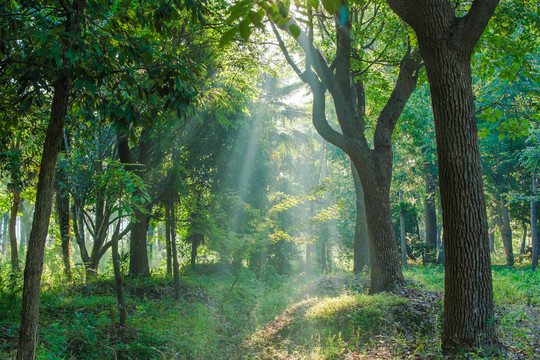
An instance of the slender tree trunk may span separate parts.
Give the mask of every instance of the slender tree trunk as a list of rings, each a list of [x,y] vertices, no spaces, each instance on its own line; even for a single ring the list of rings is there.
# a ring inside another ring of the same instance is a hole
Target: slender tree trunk
[[[400,188],[399,192],[400,212],[400,230],[401,252],[401,261],[402,265],[406,270],[407,268],[407,254],[406,237],[405,216],[403,207],[404,207],[403,191]]]
[[[532,254],[532,270],[535,271],[538,265],[539,250],[538,249],[539,244],[537,222],[537,203],[535,198],[536,194],[536,168],[534,168],[532,172],[532,197],[530,206],[531,212],[531,232]]]
[[[203,237],[199,234],[195,233],[192,237],[192,242],[191,257],[190,261],[192,269],[195,269],[198,247],[202,242],[201,237]]]
[[[22,254],[26,247],[29,230],[31,227],[31,219],[28,213],[30,209],[29,210],[29,205],[27,199],[21,198],[20,206],[19,210],[22,214],[20,220],[20,226],[21,232],[20,230],[19,248]]]
[[[436,195],[434,179],[433,177],[434,167],[432,163],[426,160],[426,184],[425,207],[425,235],[426,255],[424,259],[424,263],[432,263],[436,261],[432,254],[434,251],[437,255],[437,222],[435,196]]]
[[[364,193],[362,185],[356,169],[351,161],[351,170],[354,182],[356,201],[355,200],[356,208],[356,219],[354,237],[354,259],[353,272],[356,274],[360,273],[364,267],[369,265],[369,251],[368,234],[364,198]]]
[[[495,250],[495,226],[491,225],[493,226],[487,231],[489,231],[489,235],[490,251],[492,254]]]
[[[12,202],[10,218],[9,223],[9,234],[11,254],[11,263],[12,271],[16,273],[20,272],[20,264],[18,255],[17,242],[16,225],[17,215],[19,210],[20,196],[19,190],[16,188],[17,184],[13,184],[14,188],[12,192],[13,197]]]
[[[71,280],[71,250],[70,225],[70,201],[69,194],[65,191],[57,189],[56,200],[56,206],[60,228],[61,245],[62,249],[62,254],[64,265],[64,270],[67,277]],[[59,176],[64,175],[59,172]]]
[[[179,266],[177,254],[176,239],[176,231],[175,227],[176,223],[175,212],[175,206],[174,199],[175,198],[171,197],[170,216],[170,224],[169,222],[170,227],[172,248],[173,264],[174,291],[175,300],[179,300],[181,295],[180,292],[180,283]]]
[[[2,227],[2,253],[6,253],[9,246],[9,216],[7,213],[3,214],[1,219]]]
[[[306,244],[306,249],[305,268],[305,273],[309,275],[311,271],[311,260],[312,246],[313,246],[311,242],[310,242]],[[312,239],[308,240],[311,241]]]
[[[165,227],[166,249],[166,273],[168,276],[172,275],[172,255],[171,232],[171,228],[169,223],[170,213],[170,202],[166,201],[164,205],[165,209]]]
[[[61,78],[54,84],[54,93],[49,123],[44,143],[37,189],[33,223],[28,246],[25,270],[22,303],[22,316],[17,355],[17,360],[31,360],[35,359],[39,321],[39,300],[41,277],[43,267],[44,251],[52,205],[54,189],[54,181],[57,157],[59,151],[70,92],[70,81],[66,78]]]
[[[527,238],[527,230],[528,232],[527,224],[525,220],[523,220],[522,223],[523,234],[522,239],[520,250],[520,255],[522,255],[525,253]]]
[[[502,230],[502,240],[506,255],[506,262],[507,266],[514,266],[513,250],[512,237],[512,232],[509,219],[509,213],[507,204],[506,199],[506,195],[501,195],[501,205],[503,225]]]
[[[119,320],[121,325],[124,327],[127,319],[127,311],[124,292],[122,275],[120,265],[118,243],[120,239],[120,220],[119,220],[115,231],[112,238],[112,257],[113,267],[115,279],[115,285],[117,298],[119,309]]]

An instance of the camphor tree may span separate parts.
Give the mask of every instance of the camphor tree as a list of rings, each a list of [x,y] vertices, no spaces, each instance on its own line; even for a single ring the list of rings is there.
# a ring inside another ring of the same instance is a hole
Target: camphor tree
[[[485,29],[500,0],[474,0],[468,12],[460,0],[456,3],[448,0],[386,0],[391,8],[415,31],[423,60],[425,64],[430,85],[435,125],[439,166],[439,179],[444,232],[444,242],[446,261],[444,312],[442,346],[444,352],[455,352],[460,349],[473,350],[496,342],[495,327],[493,320],[493,297],[488,228],[483,189],[470,61],[475,46]]]

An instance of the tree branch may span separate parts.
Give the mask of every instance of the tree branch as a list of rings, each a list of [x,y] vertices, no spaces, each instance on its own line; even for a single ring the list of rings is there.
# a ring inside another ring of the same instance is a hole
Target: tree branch
[[[456,43],[465,44],[465,49],[472,52],[476,44],[484,31],[500,0],[475,0],[472,5],[468,13],[463,17],[462,26],[460,26],[454,38]]]

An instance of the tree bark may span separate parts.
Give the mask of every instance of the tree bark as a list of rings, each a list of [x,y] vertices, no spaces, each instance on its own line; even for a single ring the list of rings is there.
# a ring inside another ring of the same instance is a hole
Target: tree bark
[[[405,216],[403,207],[404,205],[403,192],[400,188],[399,192],[400,214],[400,232],[401,254],[401,261],[402,265],[406,270],[407,268],[407,254],[406,237]]]
[[[70,200],[69,193],[61,189],[57,189],[56,198],[56,206],[60,230],[61,245],[62,251],[62,256],[64,264],[64,271],[68,279],[71,279],[71,249],[70,226]],[[58,177],[64,174],[58,173]]]
[[[124,327],[127,319],[127,310],[125,300],[125,296],[124,292],[122,275],[120,265],[118,243],[120,239],[120,226],[121,220],[119,220],[112,238],[112,258],[115,281],[115,285],[117,298],[119,309],[119,320],[121,325]]]
[[[19,209],[20,199],[20,195],[17,184],[13,184],[12,195],[13,196],[9,224],[9,233],[11,256],[11,266],[14,273],[20,273],[20,264],[18,254],[18,249],[16,229],[16,224],[17,216]]]
[[[369,249],[371,269],[371,284],[370,293],[377,293],[391,289],[399,285],[403,284],[404,280],[402,273],[394,235],[391,213],[389,194],[389,190],[390,178],[385,182],[377,181],[364,181],[364,187],[365,206],[368,229]]]
[[[425,63],[431,92],[436,134],[439,169],[439,179],[444,231],[444,242],[446,262],[442,348],[445,353],[455,353],[460,350],[472,351],[484,346],[489,346],[496,342],[495,327],[493,320],[493,298],[488,230],[479,151],[470,62],[474,47],[487,25],[499,1],[495,0],[475,0],[466,16],[458,18],[454,13],[454,7],[449,0],[386,0],[390,6],[416,33],[422,57]]]
[[[64,77],[59,79],[54,86],[54,93],[49,123],[46,134],[43,150],[37,187],[33,224],[29,239],[24,277],[22,305],[22,316],[17,355],[17,360],[31,360],[35,359],[39,321],[39,300],[41,277],[43,269],[44,250],[52,204],[54,189],[54,182],[57,156],[59,151],[70,92],[70,80]]]
[[[514,266],[513,250],[512,237],[512,232],[509,219],[509,213],[507,204],[506,199],[506,195],[502,194],[501,197],[501,206],[503,225],[501,233],[502,237],[503,244],[506,255],[506,266]]]
[[[353,272],[356,274],[361,273],[363,268],[369,265],[369,244],[364,197],[364,193],[362,185],[356,169],[351,161],[351,170],[354,183],[356,202],[355,200],[356,210],[356,219],[354,237]]]

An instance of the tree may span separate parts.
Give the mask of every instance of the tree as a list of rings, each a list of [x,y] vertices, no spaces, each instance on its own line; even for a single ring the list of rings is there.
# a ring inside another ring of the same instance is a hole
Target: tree
[[[392,133],[406,102],[416,86],[421,60],[409,46],[400,62],[400,70],[392,92],[378,116],[372,142],[367,141],[366,125],[369,120],[366,116],[366,98],[364,80],[374,63],[378,63],[383,55],[389,56],[384,45],[379,48],[374,45],[388,34],[382,31],[387,23],[384,19],[384,11],[379,4],[366,3],[362,5],[344,4],[345,13],[331,1],[323,1],[323,6],[336,26],[328,27],[321,22],[320,31],[330,35],[335,45],[331,57],[327,58],[314,42],[315,14],[319,7],[318,3],[297,4],[302,15],[294,16],[306,25],[303,30],[290,12],[288,2],[268,3],[262,2],[257,12],[252,11],[249,2],[239,2],[231,11],[231,21],[243,16],[238,26],[225,33],[222,39],[226,43],[239,30],[244,38],[246,34],[243,28],[251,23],[261,27],[262,15],[267,14],[281,50],[288,63],[301,80],[308,84],[313,96],[313,124],[322,137],[348,154],[360,177],[364,193],[368,233],[371,270],[371,292],[375,293],[389,289],[404,283],[392,226],[389,193],[392,169]],[[305,70],[301,70],[294,60],[279,33],[277,27],[291,36],[305,55]],[[331,127],[327,120],[325,100],[327,90],[331,94],[341,132]],[[370,18],[378,20],[374,25]],[[394,52],[402,52],[403,46]],[[376,34],[371,38],[367,35],[371,33]]]
[[[442,346],[444,352],[455,352],[460,349],[473,350],[481,346],[493,344],[496,340],[493,318],[493,297],[487,219],[482,181],[470,61],[475,46],[500,0],[474,0],[469,10],[464,14],[459,1],[456,6],[447,0],[386,0],[390,6],[415,32],[429,79],[436,133],[441,201],[443,213],[444,241],[446,263],[444,312]],[[471,251],[476,255],[471,259]]]

